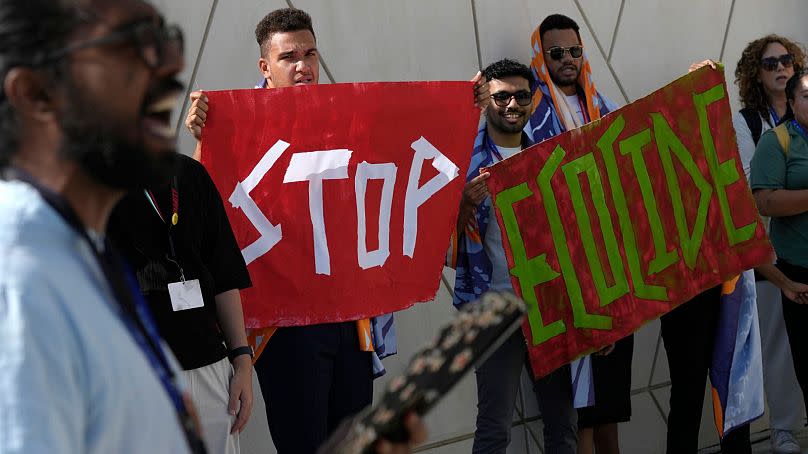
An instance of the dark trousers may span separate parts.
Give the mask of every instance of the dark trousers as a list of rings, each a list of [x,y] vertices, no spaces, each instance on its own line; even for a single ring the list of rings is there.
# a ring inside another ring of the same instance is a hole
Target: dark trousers
[[[671,382],[670,411],[668,416],[667,447],[667,454],[695,454],[698,450],[698,438],[705,392],[719,315],[721,287],[718,286],[705,291],[661,317],[661,332],[669,364]],[[746,425],[727,434],[721,442],[722,454],[742,454],[751,453],[749,426]]]
[[[792,351],[792,357],[796,375],[802,392],[804,401],[808,404],[808,357],[808,320],[808,305],[799,304],[789,299],[783,293],[782,297],[783,313],[790,346]],[[777,265],[792,281],[803,283],[808,282],[808,269],[779,260]]]
[[[518,330],[499,347],[476,371],[478,402],[478,411],[472,454],[505,454],[510,440],[514,409],[523,366],[530,367],[527,356],[527,347],[522,330]],[[545,377],[534,381],[534,388],[544,427],[544,446],[547,453],[554,454],[575,454],[577,447],[577,430],[576,421],[577,415],[573,406],[570,366],[563,366]]]
[[[313,454],[345,417],[351,416],[370,404],[372,400],[372,366],[371,353],[360,351],[355,321],[298,327],[279,328],[271,338],[255,366],[265,402],[269,428],[274,444],[279,454]]]

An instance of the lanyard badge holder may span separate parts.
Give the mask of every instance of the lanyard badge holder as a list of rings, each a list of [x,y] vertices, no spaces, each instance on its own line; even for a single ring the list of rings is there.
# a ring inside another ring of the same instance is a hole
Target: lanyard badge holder
[[[167,226],[169,247],[169,254],[165,255],[167,260],[177,266],[180,277],[180,281],[168,284],[168,290],[173,310],[178,311],[199,308],[204,306],[204,300],[202,295],[200,282],[198,279],[186,280],[185,274],[177,256],[172,231],[174,226],[178,224],[179,193],[178,195],[177,177],[174,177],[171,187],[171,203],[172,207],[170,220],[168,220],[164,217],[160,209],[156,198],[150,191],[146,190],[144,192],[147,199],[162,222]]]

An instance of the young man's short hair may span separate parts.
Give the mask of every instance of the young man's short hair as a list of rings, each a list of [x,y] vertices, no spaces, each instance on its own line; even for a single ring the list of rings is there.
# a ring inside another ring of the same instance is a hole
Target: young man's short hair
[[[502,60],[492,63],[483,70],[483,74],[487,81],[494,79],[502,80],[504,78],[513,76],[524,77],[532,87],[533,81],[533,75],[530,69],[522,63],[509,59],[502,59]]]
[[[567,16],[560,14],[553,14],[546,17],[541,23],[539,27],[540,38],[544,36],[545,32],[552,30],[558,30],[573,29],[578,37],[580,42],[580,29],[577,23],[572,19]]]
[[[268,14],[257,24],[255,32],[256,40],[261,49],[262,56],[267,56],[269,49],[269,42],[272,35],[276,33],[292,32],[304,30],[308,30],[316,37],[314,32],[310,15],[304,11],[292,8],[285,8],[272,11]]]

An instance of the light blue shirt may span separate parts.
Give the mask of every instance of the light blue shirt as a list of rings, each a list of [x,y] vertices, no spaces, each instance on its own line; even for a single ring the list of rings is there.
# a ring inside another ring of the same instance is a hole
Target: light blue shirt
[[[72,453],[186,453],[188,449],[173,406],[157,376],[111,304],[112,294],[87,242],[71,229],[31,186],[25,183],[0,181],[0,454]]]
[[[501,230],[497,221],[494,210],[489,211],[489,222],[484,241],[484,249],[492,264],[490,290],[505,291],[513,291],[508,264],[502,240]],[[497,146],[499,152],[504,160],[521,152],[521,147],[510,148]],[[499,162],[498,156],[493,156],[494,162]]]

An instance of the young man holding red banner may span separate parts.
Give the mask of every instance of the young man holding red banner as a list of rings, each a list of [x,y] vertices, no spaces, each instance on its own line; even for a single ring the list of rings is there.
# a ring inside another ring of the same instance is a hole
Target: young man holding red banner
[[[373,377],[385,372],[379,358],[396,352],[392,314],[368,320],[258,330],[266,347],[255,366],[266,402],[269,427],[276,447],[280,453],[312,453],[342,419],[359,411],[371,402]],[[256,38],[261,50],[258,66],[264,78],[256,88],[279,88],[319,83],[319,65],[316,39],[309,15],[300,10],[288,8],[271,12],[256,27]],[[191,95],[192,102],[185,125],[199,141],[207,114],[207,97],[200,91]],[[479,100],[488,100],[487,85],[478,84]],[[202,148],[197,146],[197,156]]]
[[[343,418],[354,414],[372,402],[373,365],[372,351],[361,344],[358,332],[362,327],[354,321],[329,324],[263,329],[258,331],[265,349],[256,362],[255,367],[264,396],[270,432],[278,453],[314,453]],[[256,88],[277,88],[319,83],[319,56],[310,15],[301,10],[288,8],[273,11],[263,18],[256,27],[256,38],[262,52],[257,64],[264,78]],[[198,141],[195,157],[199,158],[201,147],[201,134],[207,111],[207,97],[201,92],[194,92],[191,96],[192,103],[185,124]]]
[[[486,111],[486,119],[478,134],[461,202],[457,226],[458,247],[450,262],[457,271],[453,304],[459,306],[471,302],[488,290],[513,290],[501,237],[485,184],[489,174],[479,172],[482,168],[516,154],[533,143],[524,131],[532,109],[532,94],[530,90],[533,77],[529,68],[517,62],[505,59],[490,65],[482,72],[488,82],[493,102]],[[519,330],[509,339],[481,366],[477,368],[478,412],[473,453],[505,453],[510,439],[512,417],[521,374],[526,358],[526,340]],[[548,376],[537,381],[535,385],[540,409],[544,418],[545,448],[550,452],[574,454],[576,450],[576,417],[572,402],[569,367],[562,367]]]

